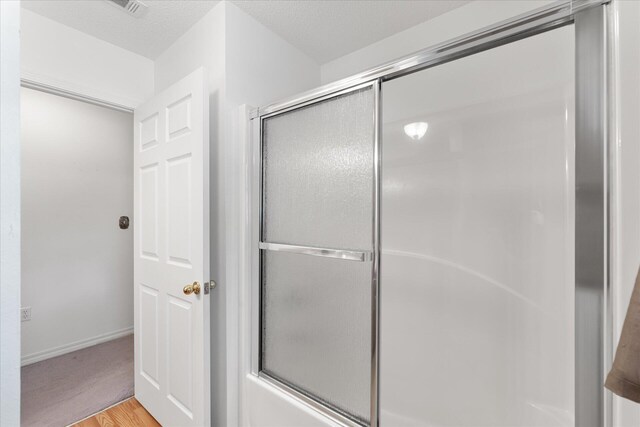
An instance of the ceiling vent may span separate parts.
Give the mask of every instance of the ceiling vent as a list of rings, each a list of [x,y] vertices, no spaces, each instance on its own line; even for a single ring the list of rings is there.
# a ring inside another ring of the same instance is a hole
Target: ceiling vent
[[[143,16],[147,12],[148,6],[139,0],[105,0],[109,3],[131,15],[138,18]]]

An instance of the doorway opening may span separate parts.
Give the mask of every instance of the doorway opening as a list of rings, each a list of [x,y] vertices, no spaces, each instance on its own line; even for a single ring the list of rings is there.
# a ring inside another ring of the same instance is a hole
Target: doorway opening
[[[70,425],[134,395],[133,284],[133,157],[133,113],[22,86],[21,91],[21,116],[22,294],[21,302],[22,422],[23,426]]]

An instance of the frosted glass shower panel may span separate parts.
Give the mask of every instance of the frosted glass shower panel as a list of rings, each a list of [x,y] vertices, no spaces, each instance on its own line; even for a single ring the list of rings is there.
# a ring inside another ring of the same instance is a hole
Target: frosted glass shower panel
[[[349,415],[365,422],[369,419],[370,403],[371,339],[371,263],[340,260],[290,253],[263,251],[262,370],[293,387]]]
[[[261,312],[260,371],[341,414],[362,424],[367,424],[370,418],[372,329],[372,267],[371,257],[373,234],[374,139],[375,135],[374,91],[371,85],[263,119],[262,125],[262,148],[263,174],[262,197]],[[348,254],[363,254],[360,260],[343,259]],[[306,247],[318,248],[312,256],[305,252]]]
[[[383,132],[382,136],[380,406],[381,425],[552,427],[574,425],[574,175],[574,30],[570,25],[383,83]],[[424,137],[413,139],[405,133],[405,125],[418,122],[429,123]]]
[[[263,240],[278,243],[331,248],[371,250],[374,129],[374,95],[372,87],[368,87],[263,120]]]

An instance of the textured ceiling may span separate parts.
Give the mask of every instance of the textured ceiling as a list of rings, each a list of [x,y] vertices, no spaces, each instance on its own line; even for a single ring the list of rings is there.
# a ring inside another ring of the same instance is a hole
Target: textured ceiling
[[[230,0],[235,4],[266,26],[314,59],[317,63],[322,64],[359,49],[408,28],[447,12],[470,2],[470,0],[349,0],[338,1],[322,0]]]
[[[150,8],[142,18],[136,18],[102,0],[21,0],[22,7],[63,24],[118,46],[149,58],[154,59],[183,34],[207,12],[217,4],[218,0],[191,0],[187,1],[165,0],[142,0]]]
[[[470,2],[472,0],[346,0],[340,1],[322,0],[231,0],[239,7],[312,58],[320,65]],[[22,7],[88,34],[149,58],[153,60],[219,2],[218,0],[143,0],[149,7],[147,14],[140,18],[133,17],[103,0],[21,0]]]

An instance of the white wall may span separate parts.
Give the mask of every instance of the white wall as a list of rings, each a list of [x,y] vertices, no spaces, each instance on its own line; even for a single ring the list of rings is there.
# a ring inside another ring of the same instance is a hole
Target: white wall
[[[20,417],[20,378],[19,361],[20,325],[17,311],[20,299],[20,130],[20,80],[19,70],[20,48],[20,1],[0,1],[0,8],[0,198],[0,385],[0,426],[18,426]]]
[[[21,77],[24,78],[132,108],[138,105],[152,95],[154,88],[153,61],[146,58],[24,9],[23,8],[21,20]]]
[[[308,57],[229,2],[221,2],[155,60],[155,87],[157,93],[200,66],[204,66],[209,76],[210,101],[211,187],[211,276],[219,285],[211,295],[212,425],[235,425],[237,421],[237,364],[237,333],[227,328],[228,322],[237,326],[238,289],[237,238],[240,210],[234,185],[241,177],[244,165],[235,137],[238,130],[237,107],[242,104],[262,105],[316,86],[320,84],[320,68]]]
[[[614,317],[613,321],[614,349],[618,341],[630,299],[633,286],[640,262],[640,119],[640,22],[640,2],[633,0],[615,1],[614,2],[614,36],[617,23],[617,40],[615,90],[618,132],[613,136],[618,147],[617,166],[614,182],[615,187],[614,197],[612,241],[615,261],[612,266],[613,272],[613,297]],[[640,425],[640,405],[614,395],[613,404],[614,427],[636,427]]]
[[[241,104],[251,104],[258,107],[318,86],[320,82],[319,67],[312,59],[272,32],[229,1],[226,6],[226,76],[227,98],[230,110]]]
[[[118,111],[29,89],[23,88],[21,92],[22,204],[22,306],[32,308],[32,319],[22,323],[22,363],[30,363],[132,333],[133,321],[133,229],[121,230],[118,225],[120,215],[133,216],[132,114]]]
[[[328,83],[343,78],[428,47],[513,17],[550,3],[549,0],[476,0],[466,5],[398,33],[351,53],[322,65],[321,72],[322,84]]]
[[[224,53],[224,40],[225,22],[224,18],[225,4],[222,2],[209,11],[202,19],[195,24],[154,61],[154,93],[158,93],[173,83],[184,77],[192,71],[202,66],[206,68],[208,74],[211,91],[217,93],[223,86],[225,60]]]

